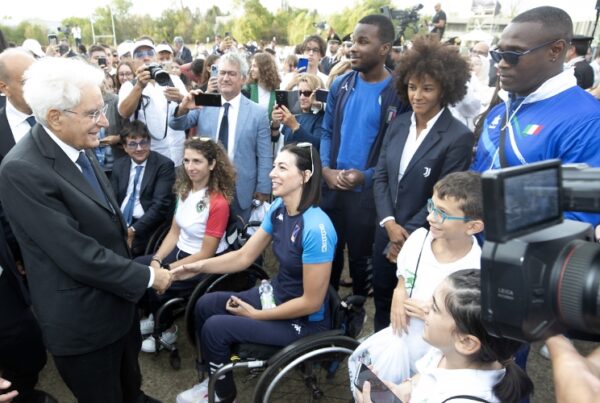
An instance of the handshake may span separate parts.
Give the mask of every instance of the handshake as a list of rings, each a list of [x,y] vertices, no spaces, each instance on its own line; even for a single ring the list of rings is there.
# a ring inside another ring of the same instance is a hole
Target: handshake
[[[154,280],[152,286],[152,288],[156,290],[158,294],[162,294],[169,288],[173,281],[173,275],[168,269],[152,267],[154,274]]]

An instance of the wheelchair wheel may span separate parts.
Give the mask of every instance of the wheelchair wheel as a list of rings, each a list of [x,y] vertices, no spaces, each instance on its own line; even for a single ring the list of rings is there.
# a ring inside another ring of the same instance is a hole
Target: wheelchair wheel
[[[346,403],[353,398],[350,389],[347,362],[349,357],[359,344],[356,340],[343,335],[328,335],[313,340],[273,359],[261,376],[255,389],[253,403],[282,402],[289,403],[318,401],[323,402],[342,402]]]
[[[196,338],[195,313],[195,306],[198,299],[205,294],[210,292],[221,291],[241,292],[249,289],[255,286],[260,280],[269,278],[268,274],[259,266],[254,264],[247,269],[240,272],[225,274],[212,274],[208,275],[197,285],[189,299],[187,305],[185,312],[185,318],[188,340],[195,346],[197,342]]]

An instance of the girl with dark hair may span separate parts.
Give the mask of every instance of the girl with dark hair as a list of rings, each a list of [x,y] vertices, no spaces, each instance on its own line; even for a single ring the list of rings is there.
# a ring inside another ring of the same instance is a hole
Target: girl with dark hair
[[[228,246],[223,236],[229,219],[229,204],[233,198],[235,186],[235,171],[222,147],[208,138],[193,137],[185,142],[183,164],[179,168],[175,186],[177,203],[174,217],[169,231],[155,254],[140,257],[135,260],[155,268],[177,266],[203,259],[225,252]],[[192,291],[200,277],[194,277],[186,281],[175,283],[163,294],[159,295],[150,288],[147,292],[147,310],[153,315],[164,301]],[[153,316],[141,321],[141,334],[150,334],[154,327]],[[160,337],[167,343],[175,343],[177,327],[173,326]],[[156,347],[153,337],[148,337],[142,344],[142,352],[154,352]]]
[[[206,294],[199,299],[195,308],[197,331],[202,353],[202,361],[212,374],[230,359],[230,345],[238,343],[252,343],[285,346],[302,337],[330,329],[331,323],[329,304],[327,293],[331,268],[337,237],[331,221],[319,207],[321,175],[320,159],[317,149],[309,143],[286,145],[276,158],[271,176],[275,200],[261,226],[241,249],[212,259],[198,261],[172,270],[174,281],[188,278],[202,273],[229,273],[245,270],[273,242],[273,250],[279,263],[279,272],[272,282],[275,307],[262,309],[258,287],[240,293],[216,292]],[[223,400],[232,401],[237,393],[231,372],[216,382],[217,401]],[[179,395],[177,402],[207,402],[208,379]]]
[[[423,335],[424,340],[433,346],[425,356],[417,362],[418,374],[398,385],[387,383],[392,392],[404,402],[412,401],[425,402],[442,402],[447,400],[516,403],[533,393],[533,383],[524,371],[515,364],[513,357],[523,344],[518,341],[490,336],[484,328],[481,316],[481,287],[479,270],[467,269],[452,273],[439,285],[434,293],[431,306],[427,315]],[[367,402],[371,399],[365,397],[358,401]]]

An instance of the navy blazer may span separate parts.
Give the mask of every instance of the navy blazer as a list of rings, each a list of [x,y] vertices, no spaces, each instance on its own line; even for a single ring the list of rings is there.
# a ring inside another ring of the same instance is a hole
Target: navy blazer
[[[171,219],[174,207],[174,198],[173,187],[175,180],[175,172],[174,163],[168,158],[152,150],[147,160],[140,188],[139,200],[144,210],[144,215],[133,224],[137,237],[147,238],[162,223]],[[111,183],[119,207],[127,195],[132,159],[128,156],[124,156],[114,162],[111,178]]]
[[[75,355],[95,351],[116,341],[128,333],[133,325],[137,303],[147,289],[150,277],[149,267],[131,261],[126,240],[126,227],[108,180],[89,151],[92,166],[106,197],[97,194],[76,166],[49,136],[41,125],[37,124],[5,157],[0,168],[0,197],[10,224],[21,247],[29,283],[32,304],[49,350],[54,355]]]
[[[374,195],[378,222],[389,216],[393,216],[396,222],[410,232],[427,225],[426,200],[431,197],[435,183],[449,173],[466,170],[470,167],[474,138],[473,133],[464,125],[454,118],[446,107],[411,160],[400,182],[398,180],[400,161],[410,128],[412,112],[400,115],[390,124],[385,137],[373,179],[374,185]]]
[[[12,148],[15,144],[14,136],[11,128],[7,119],[6,106],[3,106],[0,110],[0,162]]]

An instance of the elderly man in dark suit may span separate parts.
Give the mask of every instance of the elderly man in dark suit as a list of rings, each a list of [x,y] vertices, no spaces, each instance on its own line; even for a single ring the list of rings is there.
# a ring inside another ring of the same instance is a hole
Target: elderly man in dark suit
[[[63,379],[80,403],[97,402],[140,402],[155,401],[141,392],[141,375],[137,359],[141,342],[137,317],[136,304],[149,286],[163,292],[171,284],[170,272],[134,263],[130,258],[126,240],[126,227],[110,186],[89,149],[98,146],[98,131],[107,126],[100,86],[104,78],[102,72],[82,61],[59,58],[44,58],[31,66],[25,73],[24,98],[32,110],[38,123],[5,157],[0,168],[0,197],[10,224],[19,243],[27,270],[32,303],[48,348]]]
[[[139,256],[145,253],[146,244],[153,232],[164,222],[170,222],[174,206],[173,186],[175,181],[175,174],[174,163],[169,159],[156,152],[150,150],[150,134],[145,124],[140,121],[133,121],[125,126],[121,133],[121,142],[125,151],[128,155],[117,160],[114,164],[111,179],[112,186],[128,226],[128,242],[131,248],[133,256]]]

